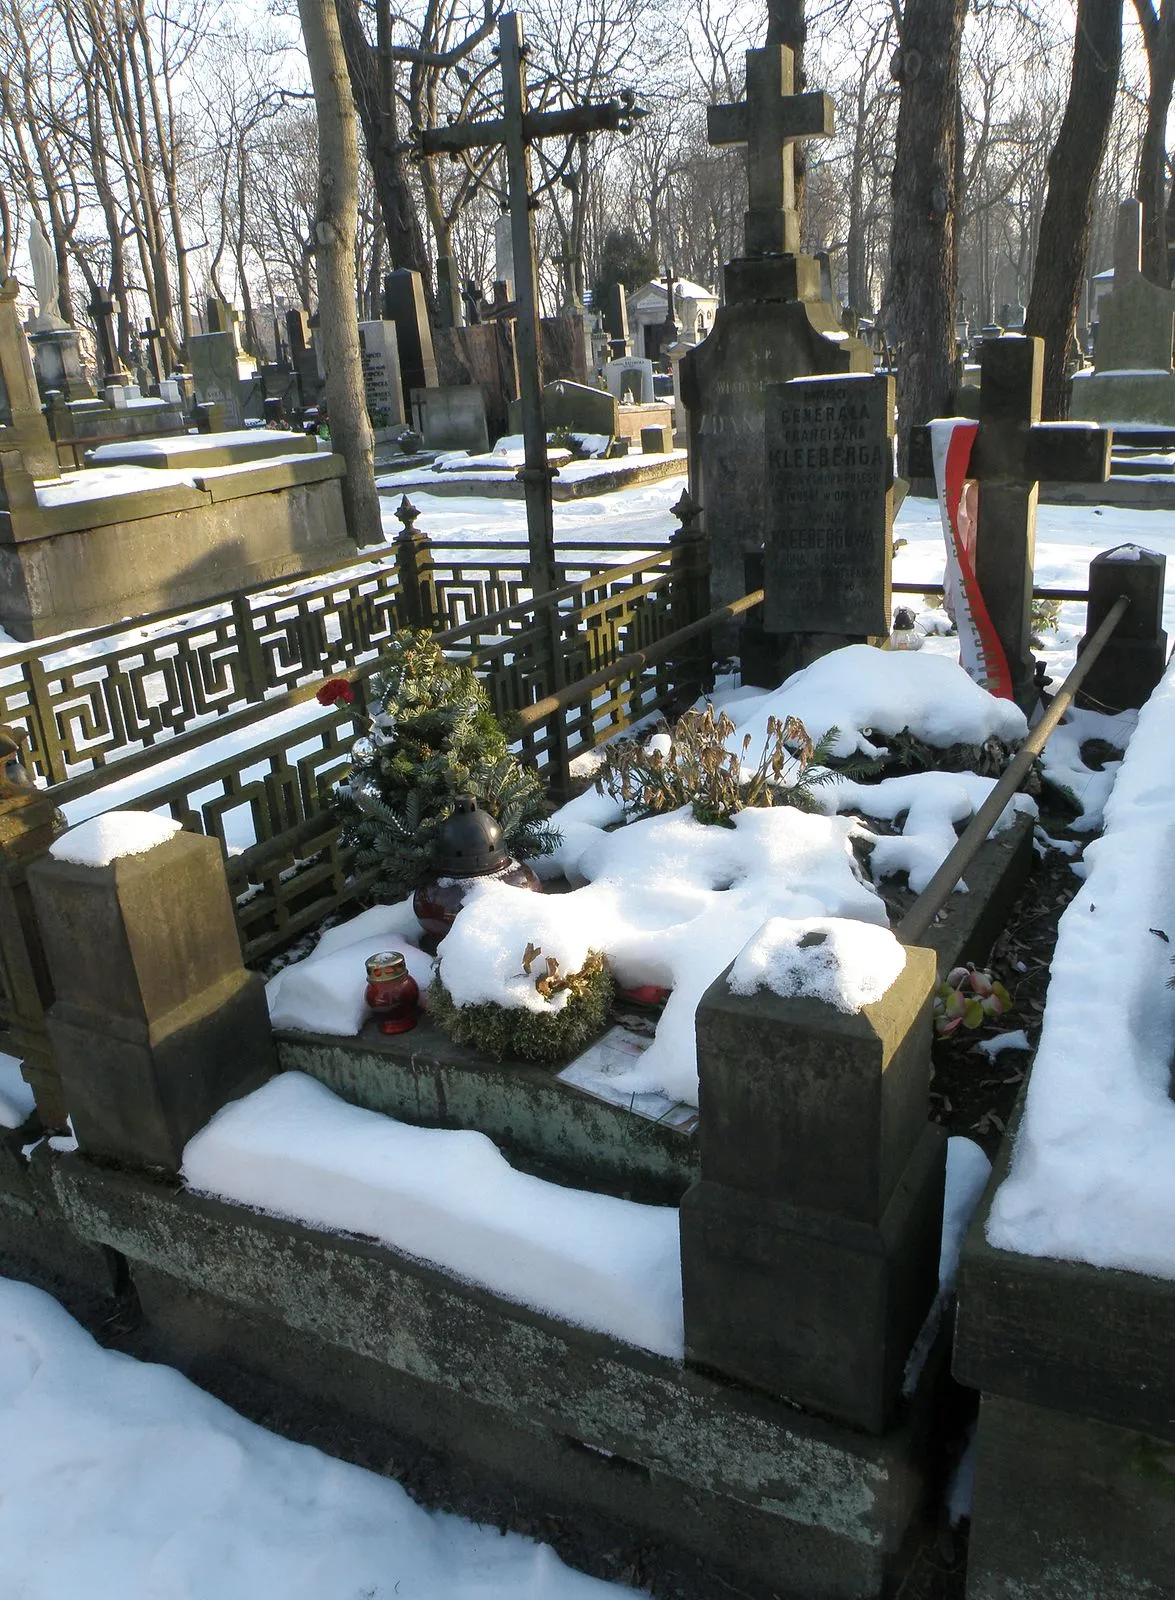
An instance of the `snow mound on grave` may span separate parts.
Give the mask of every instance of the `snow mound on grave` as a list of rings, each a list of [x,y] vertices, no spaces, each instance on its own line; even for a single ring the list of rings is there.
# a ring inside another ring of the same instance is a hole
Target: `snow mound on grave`
[[[122,810],[108,812],[79,824],[57,839],[50,848],[50,855],[59,861],[99,868],[108,866],[118,859],[145,853],[182,830],[178,821],[151,813]]]
[[[364,999],[367,958],[391,949],[403,953],[409,972],[419,986],[422,1006],[427,1004],[427,989],[433,974],[433,960],[417,947],[422,931],[409,899],[389,905],[378,905],[325,933],[309,956],[280,970],[266,985],[271,1024],[274,1028],[346,1036],[358,1033],[371,1013]]]
[[[683,1347],[677,1210],[566,1188],[513,1169],[487,1136],[477,1132],[417,1127],[347,1104],[307,1075],[285,1072],[245,1098],[222,1109],[185,1148],[182,1175],[192,1189],[322,1227],[367,1235],[513,1301],[679,1360]]]
[[[458,1005],[490,1002],[539,1010],[547,1005],[522,970],[522,954],[530,943],[557,959],[563,972],[577,971],[591,949],[603,953],[622,988],[653,985],[672,989],[651,1045],[623,1077],[623,1086],[632,1093],[657,1092],[695,1106],[698,1099],[694,1018],[701,996],[768,918],[850,917],[885,925],[885,907],[874,889],[860,878],[849,842],[855,825],[840,817],[811,815],[787,808],[742,811],[729,828],[699,824],[686,808],[604,833],[599,825],[574,819],[585,837],[571,866],[585,886],[563,895],[531,895],[488,882],[471,894],[439,950],[438,974]],[[617,802],[592,794],[557,814],[561,831],[568,810],[597,818],[615,814]]]
[[[842,1012],[855,1013],[881,998],[905,968],[905,950],[889,929],[851,919],[788,919],[777,917],[769,919],[740,951],[730,971],[727,985],[734,994],[750,995],[765,987],[782,997],[808,997],[824,1001]]]
[[[564,1568],[549,1547],[420,1506],[391,1479],[278,1436],[242,1417],[168,1367],[103,1349],[49,1295],[27,1284],[0,1279],[0,1529],[4,1550],[3,1594],[48,1600],[143,1600],[149,1596],[183,1600],[356,1600],[360,1597],[473,1597],[489,1600],[618,1600],[634,1592]]]
[[[1171,751],[1175,744],[1175,663],[1140,714],[1105,811],[1106,833],[1086,847],[1087,880],[1062,916],[1039,1044],[1010,1174],[997,1192],[987,1227],[988,1242],[1001,1249],[1175,1278],[1175,1103],[1169,1093],[1175,1037],[1175,991],[1169,987],[1175,938],[1175,795],[1171,780]]]
[[[831,754],[841,758],[860,752],[871,757],[879,752],[869,739],[870,731],[891,737],[906,728],[926,743],[942,749],[956,743],[980,744],[993,735],[1005,741],[1019,741],[1027,735],[1027,719],[1013,702],[995,698],[973,681],[958,664],[945,657],[925,652],[888,651],[854,644],[832,652],[788,678],[780,688],[738,702],[734,715],[737,729],[728,742],[730,749],[740,751],[745,737],[751,735],[749,759],[756,762],[767,736],[767,718],[799,717],[814,740],[835,726],[840,732]]]

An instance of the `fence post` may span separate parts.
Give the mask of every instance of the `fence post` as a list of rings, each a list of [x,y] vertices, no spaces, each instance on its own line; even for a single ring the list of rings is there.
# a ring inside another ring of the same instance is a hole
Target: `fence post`
[[[415,527],[419,512],[405,494],[395,512],[396,519],[402,524],[402,530],[395,540],[395,559],[401,601],[400,612],[403,625],[431,631],[437,627],[437,611],[433,572],[434,565],[431,542],[428,535]]]
[[[1131,545],[1125,545],[1097,554],[1090,563],[1086,632],[1078,647],[1079,656],[1120,594],[1128,595],[1131,603],[1082,685],[1077,698],[1078,705],[1111,712],[1142,707],[1164,674],[1167,656],[1167,637],[1162,626],[1166,556]]]
[[[45,1013],[53,998],[53,988],[27,881],[27,871],[66,827],[64,819],[45,792],[34,787],[20,760],[19,746],[12,731],[0,725],[0,987],[4,995],[3,1013],[8,1028],[4,1043],[9,1052],[21,1058],[21,1073],[32,1089],[41,1125],[49,1132],[66,1131],[67,1111],[60,1078],[45,1026]]]
[[[689,496],[688,489],[684,489],[671,511],[681,525],[670,539],[670,596],[674,631],[707,616],[710,607],[709,541],[701,523],[702,508]],[[713,660],[712,637],[707,631],[688,645],[683,680],[699,692],[707,692],[713,685]]]

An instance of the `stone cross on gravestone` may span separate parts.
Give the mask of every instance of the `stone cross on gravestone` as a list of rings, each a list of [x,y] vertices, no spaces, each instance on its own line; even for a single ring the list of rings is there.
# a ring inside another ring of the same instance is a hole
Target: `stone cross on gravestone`
[[[749,206],[745,220],[745,247],[747,258],[799,252],[800,220],[795,208],[794,163],[793,145],[800,138],[831,138],[834,128],[834,105],[830,96],[822,92],[794,94],[794,57],[790,47],[768,47],[746,52],[746,101],[712,106],[707,111],[708,141],[715,147],[746,145]]]
[[[164,377],[163,344],[165,337],[164,331],[154,325],[149,316],[139,334],[144,347],[144,361],[152,384],[157,390]]]
[[[94,323],[98,354],[104,384],[116,384],[130,381],[129,375],[124,372],[120,358],[114,318],[116,307],[109,295],[98,291],[92,298],[88,308]]]
[[[987,340],[982,346],[978,428],[968,473],[980,485],[975,564],[978,585],[1008,661],[1015,700],[1029,711],[1035,700],[1035,666],[1030,647],[1036,513],[1039,481],[1103,482],[1108,478],[1112,431],[1092,426],[1041,423],[1043,340],[1014,336]]]

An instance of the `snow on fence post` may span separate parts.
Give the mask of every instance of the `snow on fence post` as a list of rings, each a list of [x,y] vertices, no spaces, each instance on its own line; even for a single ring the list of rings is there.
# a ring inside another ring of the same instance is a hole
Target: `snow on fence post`
[[[686,1359],[876,1434],[890,1425],[901,1394],[905,1364],[937,1291],[945,1167],[945,1135],[927,1120],[935,954],[907,946],[904,967],[880,998],[850,1013],[812,996],[731,992],[728,968],[702,997],[696,1023],[700,1090],[700,1174],[680,1205]]]
[[[1167,636],[1162,627],[1166,557],[1157,553],[1128,544],[1097,554],[1090,563],[1086,632],[1078,647],[1079,656],[1118,597],[1127,594],[1131,603],[1089,673],[1077,697],[1079,705],[1110,712],[1142,708],[1163,676],[1167,657]]]
[[[244,969],[219,843],[214,839],[181,831],[178,823],[151,813],[111,812],[69,830],[28,873],[55,996],[45,1018],[80,1150],[137,1167],[178,1172],[185,1143],[225,1103],[261,1085],[274,1071],[274,1052],[262,977]]]
[[[437,612],[433,578],[433,553],[430,537],[415,526],[419,512],[405,494],[394,513],[403,528],[395,541],[395,556],[399,590],[399,611],[401,626],[432,631],[437,625]]]

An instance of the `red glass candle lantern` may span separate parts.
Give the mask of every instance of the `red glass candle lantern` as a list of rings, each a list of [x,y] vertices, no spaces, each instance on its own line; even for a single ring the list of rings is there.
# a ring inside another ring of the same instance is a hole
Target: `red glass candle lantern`
[[[417,1025],[419,992],[417,983],[408,972],[402,952],[392,951],[373,955],[366,960],[367,986],[365,992],[365,1003],[380,1020],[380,1030],[386,1034],[396,1034],[411,1030]]]

